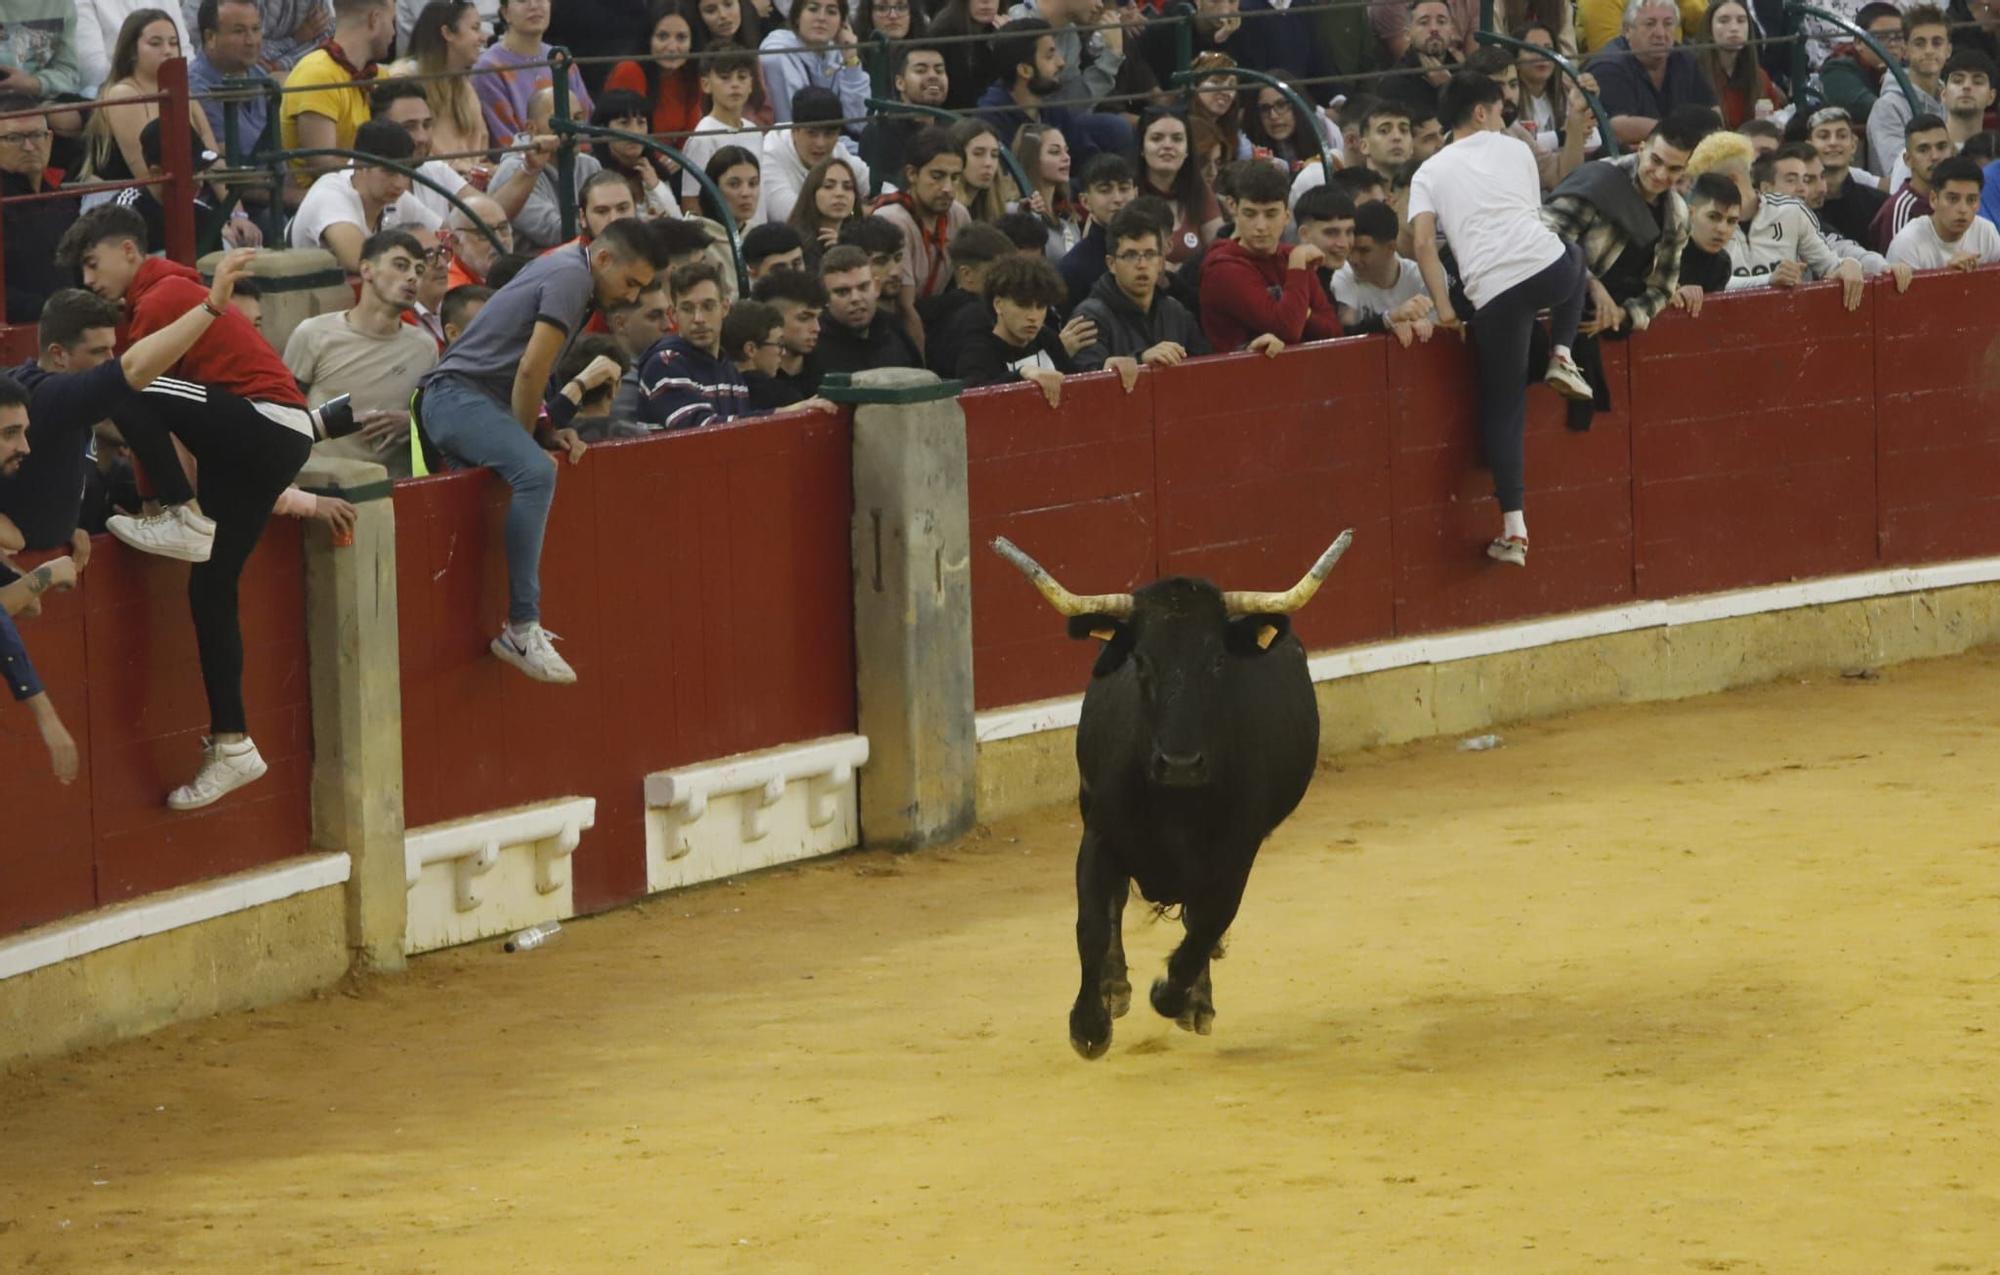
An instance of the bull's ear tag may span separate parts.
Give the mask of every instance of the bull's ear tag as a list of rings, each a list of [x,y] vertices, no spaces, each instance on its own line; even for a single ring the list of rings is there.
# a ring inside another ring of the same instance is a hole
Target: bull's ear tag
[[[1090,631],[1090,637],[1103,642],[1113,641],[1117,635],[1117,630],[1108,627],[1095,629]]]
[[[1256,640],[1259,650],[1267,650],[1279,634],[1279,628],[1274,625],[1266,624],[1260,628]]]

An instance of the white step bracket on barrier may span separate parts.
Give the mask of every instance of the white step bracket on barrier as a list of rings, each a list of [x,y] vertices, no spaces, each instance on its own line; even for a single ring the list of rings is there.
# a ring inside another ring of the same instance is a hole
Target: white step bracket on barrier
[[[427,865],[450,862],[453,870],[455,907],[463,913],[475,910],[481,903],[476,880],[492,869],[502,847],[533,844],[535,857],[534,888],[541,894],[553,894],[568,882],[569,859],[580,843],[582,831],[595,825],[595,798],[569,797],[518,809],[498,812],[413,830],[405,838],[407,883],[414,889]]]
[[[837,819],[843,795],[850,795],[856,770],[869,760],[869,740],[861,735],[841,735],[647,775],[644,788],[645,804],[651,810],[676,810],[687,825],[700,821],[713,798],[743,793],[741,841],[760,841],[770,833],[770,812],[782,799],[789,784],[807,782],[807,821],[812,828],[823,828]],[[679,837],[670,858],[687,854],[691,846],[684,835]]]

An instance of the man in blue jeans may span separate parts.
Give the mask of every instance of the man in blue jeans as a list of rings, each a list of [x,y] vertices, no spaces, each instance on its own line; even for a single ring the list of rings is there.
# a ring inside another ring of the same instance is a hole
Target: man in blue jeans
[[[1589,400],[1593,392],[1571,358],[1589,280],[1581,248],[1564,242],[1542,222],[1539,174],[1531,147],[1504,132],[1502,85],[1478,72],[1458,72],[1442,91],[1441,114],[1454,139],[1420,166],[1411,182],[1408,207],[1414,254],[1435,307],[1433,321],[1440,328],[1459,327],[1440,251],[1440,238],[1451,247],[1466,296],[1474,306],[1470,327],[1478,371],[1481,440],[1502,514],[1501,532],[1485,550],[1491,559],[1514,566],[1526,565],[1528,538],[1524,510],[1524,428],[1530,339],[1540,311],[1550,311],[1554,351],[1543,379],[1567,399]]]
[[[638,218],[626,218],[611,223],[592,240],[567,242],[532,262],[484,305],[467,329],[419,384],[417,415],[424,438],[455,465],[491,467],[512,489],[505,532],[510,591],[509,620],[490,646],[496,656],[539,682],[574,683],[576,673],[555,651],[540,621],[539,561],[557,473],[550,451],[563,451],[574,464],[586,447],[573,429],[558,428],[541,418],[552,371],[568,344],[580,333],[593,306],[604,308],[631,303],[669,263],[665,247]]]

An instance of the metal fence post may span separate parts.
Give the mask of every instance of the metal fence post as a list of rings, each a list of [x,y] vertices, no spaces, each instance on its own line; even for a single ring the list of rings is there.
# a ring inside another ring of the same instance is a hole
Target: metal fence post
[[[160,112],[162,154],[167,172],[167,183],[160,192],[164,213],[165,244],[161,245],[170,259],[185,265],[193,265],[196,258],[194,215],[194,183],[191,169],[192,137],[186,59],[178,58],[162,63],[157,77],[167,99]]]
[[[564,242],[577,235],[578,215],[575,186],[575,138],[566,128],[557,127],[555,131],[558,143],[556,180],[561,234]],[[570,87],[571,56],[566,48],[552,47],[550,54],[554,108],[554,120],[566,125],[572,122],[572,101]]]

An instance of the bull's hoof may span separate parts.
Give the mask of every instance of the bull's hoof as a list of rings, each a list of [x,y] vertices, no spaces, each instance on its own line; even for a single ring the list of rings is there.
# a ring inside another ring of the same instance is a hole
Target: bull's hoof
[[[1103,996],[1107,1012],[1112,1019],[1124,1017],[1129,1011],[1131,1000],[1131,985],[1126,979],[1105,980],[1102,986]]]
[[[1190,989],[1175,986],[1164,976],[1153,981],[1150,993],[1151,1002],[1159,1016],[1176,1020],[1187,1010],[1190,994]]]
[[[1177,1025],[1183,1030],[1204,1036],[1212,1034],[1215,1013],[1212,1006],[1191,1002],[1175,1020]]]
[[[1088,1007],[1080,1004],[1074,1008],[1070,1017],[1069,1030],[1070,1042],[1077,1053],[1086,1060],[1097,1060],[1107,1052],[1112,1038],[1112,1027],[1110,1018],[1100,1005],[1093,1014]]]

